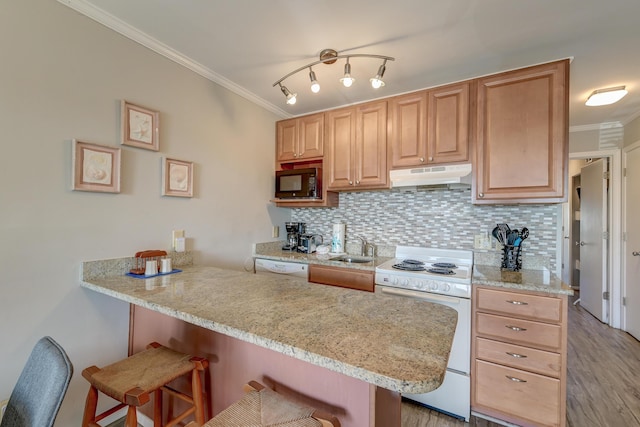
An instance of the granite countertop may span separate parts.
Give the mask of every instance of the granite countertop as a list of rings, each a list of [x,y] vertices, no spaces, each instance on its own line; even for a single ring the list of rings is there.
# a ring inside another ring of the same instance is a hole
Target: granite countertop
[[[554,275],[546,268],[534,270],[529,270],[525,269],[518,271],[504,271],[499,267],[484,265],[474,265],[472,282],[476,285],[492,286],[516,290],[531,291],[553,294],[558,294],[573,295],[573,289],[563,282]]]
[[[443,381],[458,314],[451,308],[423,301],[400,298],[330,286],[321,286],[279,276],[273,277],[211,267],[183,267],[183,272],[145,279],[132,278],[121,273],[114,275],[105,274],[101,263],[99,273],[93,275],[84,262],[81,286],[167,315],[368,382],[392,391],[403,393],[425,393],[438,387]]]

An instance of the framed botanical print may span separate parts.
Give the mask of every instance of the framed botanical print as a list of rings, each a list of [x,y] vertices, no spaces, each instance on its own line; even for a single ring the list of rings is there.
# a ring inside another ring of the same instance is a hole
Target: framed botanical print
[[[74,139],[72,142],[72,190],[85,191],[120,193],[120,167],[121,149],[102,145],[79,141]]]
[[[121,120],[122,144],[154,151],[159,151],[159,112],[154,111],[128,102],[125,100],[121,100]]]
[[[193,197],[193,162],[179,160],[167,158],[163,158],[162,163],[162,196]]]

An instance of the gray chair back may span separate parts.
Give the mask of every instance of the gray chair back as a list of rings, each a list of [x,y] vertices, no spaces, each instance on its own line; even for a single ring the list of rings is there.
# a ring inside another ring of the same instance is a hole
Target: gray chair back
[[[68,387],[73,371],[73,367],[67,355],[62,347],[50,337],[43,337],[37,342],[26,363],[8,402],[0,427],[52,427]]]

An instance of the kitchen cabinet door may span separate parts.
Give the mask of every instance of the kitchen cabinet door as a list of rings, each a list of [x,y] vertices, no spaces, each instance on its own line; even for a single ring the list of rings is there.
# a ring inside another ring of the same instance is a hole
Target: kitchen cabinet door
[[[426,131],[427,127],[427,91],[422,91],[393,98],[389,102],[390,127],[389,154],[391,169],[424,165],[427,155]]]
[[[277,150],[277,161],[281,163],[307,159],[320,158],[323,156],[324,141],[324,113],[319,113],[311,115],[277,122],[276,132]]]
[[[353,185],[354,175],[354,164],[356,129],[356,113],[355,108],[347,108],[327,112],[327,119],[326,130],[328,156],[325,162],[329,170],[329,178],[327,184],[328,189],[351,189]]]
[[[566,202],[568,151],[568,60],[555,62],[477,79],[477,88],[475,188],[473,193],[473,203],[515,203]]]
[[[327,157],[326,162],[329,169],[328,190],[356,190],[365,189],[388,188],[387,151],[387,101],[380,101],[332,111],[326,113],[326,131]]]
[[[469,161],[469,126],[470,104],[469,99],[470,83],[466,82],[459,84],[447,86],[429,91],[428,96],[428,138],[427,161],[431,164],[437,164]]]
[[[391,169],[398,168],[461,162],[469,161],[469,153],[470,81],[425,91],[422,91],[390,99],[390,153]]]
[[[356,122],[357,124],[355,154],[354,159],[356,163],[355,171],[355,188],[388,188],[387,151],[387,101],[381,102],[369,103],[357,108]]]

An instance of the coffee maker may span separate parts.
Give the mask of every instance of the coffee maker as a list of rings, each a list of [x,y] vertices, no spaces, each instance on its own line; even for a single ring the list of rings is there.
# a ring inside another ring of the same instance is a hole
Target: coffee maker
[[[287,232],[287,239],[282,249],[292,251],[296,251],[300,245],[300,237],[306,233],[306,223],[302,222],[286,222],[285,225]]]

